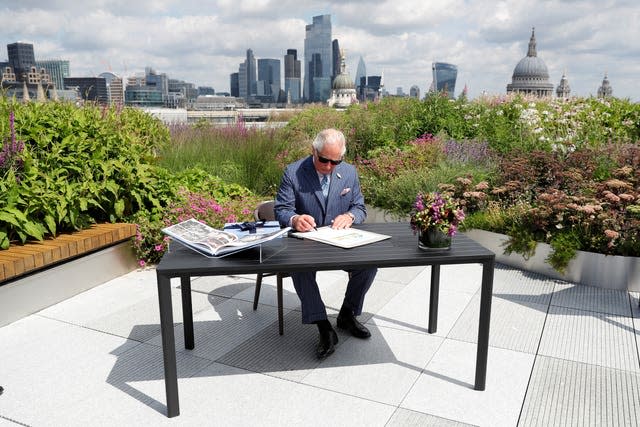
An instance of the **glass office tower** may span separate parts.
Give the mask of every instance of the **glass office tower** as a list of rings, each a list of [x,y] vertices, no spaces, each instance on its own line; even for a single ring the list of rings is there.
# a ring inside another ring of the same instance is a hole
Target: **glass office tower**
[[[65,77],[70,77],[70,64],[69,60],[56,60],[53,59],[49,60],[42,60],[36,61],[36,65],[37,69],[44,68],[50,76],[52,81],[57,89],[64,89],[63,82]]]
[[[285,86],[284,89],[289,99],[293,103],[298,103],[301,99],[301,61],[297,59],[297,49],[288,49],[284,58],[285,78],[284,82]]]
[[[16,80],[20,82],[25,80],[32,67],[36,66],[33,44],[27,43],[18,42],[7,45],[8,59],[9,66],[12,68],[16,78]]]
[[[433,87],[436,92],[447,92],[449,98],[454,98],[455,85],[457,76],[457,66],[452,64],[437,62],[432,63],[433,81]]]
[[[258,91],[258,95],[270,96],[274,102],[277,102],[280,92],[281,87],[280,66],[280,60],[276,59],[257,59],[258,71],[258,86],[262,88],[263,94]]]
[[[330,97],[331,83],[331,77],[333,73],[333,62],[331,32],[331,19],[330,15],[321,15],[313,17],[313,23],[306,26],[304,49],[305,71],[303,94],[305,100],[311,102],[317,101],[322,102],[326,101]]]

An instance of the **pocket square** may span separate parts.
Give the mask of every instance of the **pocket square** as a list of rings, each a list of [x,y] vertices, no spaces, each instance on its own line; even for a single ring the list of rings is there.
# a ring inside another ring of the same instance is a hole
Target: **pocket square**
[[[346,188],[341,191],[340,196],[344,196],[345,195],[351,191],[351,188]]]

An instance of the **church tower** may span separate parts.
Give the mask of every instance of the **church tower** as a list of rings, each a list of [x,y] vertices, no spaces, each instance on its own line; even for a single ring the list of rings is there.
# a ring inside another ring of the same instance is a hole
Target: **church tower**
[[[563,74],[560,82],[556,89],[556,94],[558,98],[567,99],[569,98],[571,89],[569,85],[568,80],[566,77],[566,72],[563,73]]]

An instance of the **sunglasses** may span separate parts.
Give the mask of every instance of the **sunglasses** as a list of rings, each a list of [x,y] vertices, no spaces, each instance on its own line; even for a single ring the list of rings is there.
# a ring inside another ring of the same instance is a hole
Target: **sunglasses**
[[[319,161],[324,164],[329,163],[330,163],[335,166],[335,165],[339,165],[342,161],[343,160],[334,160],[323,157],[316,153]]]

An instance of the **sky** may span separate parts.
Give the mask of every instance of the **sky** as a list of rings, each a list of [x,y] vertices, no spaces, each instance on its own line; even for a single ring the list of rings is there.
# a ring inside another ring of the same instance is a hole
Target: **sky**
[[[7,59],[6,45],[17,41],[33,43],[36,59],[65,59],[70,61],[71,77],[95,76],[107,70],[125,77],[143,73],[147,66],[171,78],[211,87],[220,92],[229,92],[229,75],[237,71],[249,47],[257,58],[283,59],[287,49],[297,49],[299,59],[303,58],[305,27],[315,15],[331,14],[332,38],[337,38],[346,55],[347,70],[354,79],[359,58],[363,57],[368,75],[383,75],[385,89],[394,95],[399,86],[407,93],[416,84],[423,95],[432,82],[431,65],[433,61],[453,63],[459,67],[455,95],[466,85],[469,97],[504,94],[516,65],[526,54],[531,31],[534,26],[538,55],[548,68],[551,83],[556,87],[565,73],[574,96],[594,96],[606,73],[616,97],[640,101],[640,85],[636,84],[640,74],[640,3],[636,0],[513,0],[497,1],[475,0],[364,0],[315,2],[304,0],[82,0],[0,0],[0,62]]]

